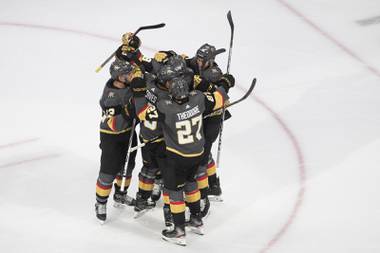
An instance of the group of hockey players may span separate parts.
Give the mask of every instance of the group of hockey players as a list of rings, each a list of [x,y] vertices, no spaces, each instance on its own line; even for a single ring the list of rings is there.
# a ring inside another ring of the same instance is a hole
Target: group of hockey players
[[[203,218],[207,215],[210,205],[209,196],[221,196],[221,190],[215,164],[211,152],[211,148],[218,135],[222,119],[230,117],[229,112],[223,113],[221,109],[228,100],[228,91],[236,82],[231,74],[224,74],[215,62],[216,55],[226,50],[217,50],[213,45],[205,44],[198,49],[195,56],[191,58],[172,51],[158,51],[152,59],[143,56],[140,50],[141,42],[139,38],[130,32],[122,36],[123,44],[118,49],[114,60],[110,67],[110,79],[106,82],[100,102],[102,110],[102,119],[100,125],[100,139],[101,157],[100,170],[96,185],[96,216],[102,223],[107,219],[106,205],[113,186],[114,190],[113,200],[116,204],[133,206],[137,216],[154,207],[162,191],[164,220],[166,227],[162,232],[162,239],[181,245],[186,245],[185,236],[185,227],[198,234],[203,234]],[[136,151],[131,152],[126,160],[129,148],[138,145],[138,140],[144,145],[141,149],[143,165],[138,177],[139,183],[135,199],[127,194],[135,164]],[[190,212],[190,218],[186,221],[185,216],[186,206]],[[135,124],[139,124],[139,134],[135,130]]]

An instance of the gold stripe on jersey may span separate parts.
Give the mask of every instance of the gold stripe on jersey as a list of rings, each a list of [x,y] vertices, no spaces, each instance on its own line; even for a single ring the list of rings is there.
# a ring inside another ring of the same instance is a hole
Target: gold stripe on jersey
[[[140,110],[137,114],[138,117],[140,121],[144,121],[146,117],[147,109],[150,107],[147,105],[145,105],[143,109]]]
[[[144,143],[155,143],[163,141],[164,140],[163,136],[162,138],[154,139],[155,138],[148,140],[149,139],[144,139],[143,136],[142,138],[140,134],[140,136],[141,138]]]
[[[224,105],[224,98],[220,91],[219,92],[218,90],[214,92],[215,104],[213,110],[216,110],[223,107]]]
[[[100,129],[101,134],[102,133],[111,134],[119,134],[124,133],[131,130],[131,128],[129,128],[119,131],[113,131],[104,129]]]
[[[214,162],[213,162],[209,164],[208,164],[207,168],[207,172],[208,176],[212,176],[212,175],[216,174],[216,166]]]
[[[196,202],[200,200],[200,192],[198,189],[194,191],[189,193],[185,193],[186,195],[186,202],[191,203],[192,203]]]
[[[117,130],[116,129],[116,121],[115,117],[111,116],[113,117],[111,117],[107,120],[107,124],[109,128],[113,131]]]
[[[197,157],[203,154],[204,150],[202,150],[202,151],[198,153],[186,154],[179,151],[173,148],[167,147],[165,148],[169,151],[177,154],[184,157]]]
[[[181,201],[170,201],[170,209],[172,213],[176,214],[185,212],[186,206],[185,207],[185,202]]]

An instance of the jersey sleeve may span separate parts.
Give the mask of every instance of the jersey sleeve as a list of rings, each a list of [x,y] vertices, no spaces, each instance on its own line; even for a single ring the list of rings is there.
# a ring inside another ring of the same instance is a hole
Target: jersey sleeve
[[[224,89],[225,88],[219,87],[213,92],[208,92],[204,93],[205,97],[205,114],[207,114],[212,113],[212,112],[222,108],[225,104],[225,102],[228,98],[228,97]]]
[[[159,111],[157,107],[153,105],[149,104],[145,97],[135,97],[134,100],[135,109],[137,118],[141,121],[147,120],[152,121],[163,121],[165,117],[165,114]]]

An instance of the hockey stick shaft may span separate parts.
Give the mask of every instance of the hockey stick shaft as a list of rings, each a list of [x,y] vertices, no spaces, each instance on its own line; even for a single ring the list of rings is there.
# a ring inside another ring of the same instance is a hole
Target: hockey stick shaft
[[[128,146],[128,151],[126,155],[126,159],[122,175],[122,183],[120,189],[123,192],[125,188],[126,179],[128,167],[130,156],[133,138],[135,130],[136,123],[136,119],[134,118],[133,120],[131,129],[130,134]]]
[[[247,91],[241,98],[233,102],[226,105],[222,108],[219,108],[214,110],[210,113],[203,116],[203,118],[205,118],[212,115],[214,113],[223,109],[223,108],[225,109],[237,104],[241,102],[247,98],[252,92],[255,87],[256,83],[256,78],[254,78],[249,89]],[[144,147],[147,143],[151,143],[161,138],[162,138],[162,136],[158,136],[158,137],[152,139],[144,143],[141,143],[129,149],[128,153],[134,152],[140,148]]]
[[[233,23],[231,11],[230,10],[227,14],[227,18],[230,26],[231,32],[230,43],[229,48],[229,52],[227,66],[227,73],[231,72],[230,71],[230,67],[232,54],[233,41],[234,37],[234,23]]]
[[[230,43],[229,48],[229,52],[227,66],[227,74],[229,74],[231,60],[233,43],[234,33],[234,23],[233,23],[231,11],[230,10],[227,14],[227,18],[230,26],[231,32]],[[217,155],[217,159],[216,164],[217,168],[219,168],[221,152],[222,140],[222,136],[224,123],[225,111],[225,106],[222,110],[222,116],[220,125],[218,142]]]
[[[133,36],[131,36],[131,39],[138,34],[141,30],[154,29],[161,28],[165,26],[165,23],[159,23],[161,24],[151,25],[143,26],[138,28],[133,34]],[[114,57],[117,51],[117,49],[96,69],[97,74],[99,71]]]

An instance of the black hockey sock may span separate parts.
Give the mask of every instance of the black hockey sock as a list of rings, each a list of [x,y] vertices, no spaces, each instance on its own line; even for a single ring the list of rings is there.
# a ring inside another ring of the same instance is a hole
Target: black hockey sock
[[[214,174],[208,177],[209,187],[210,185],[210,187],[216,184],[217,182],[217,174]]]

